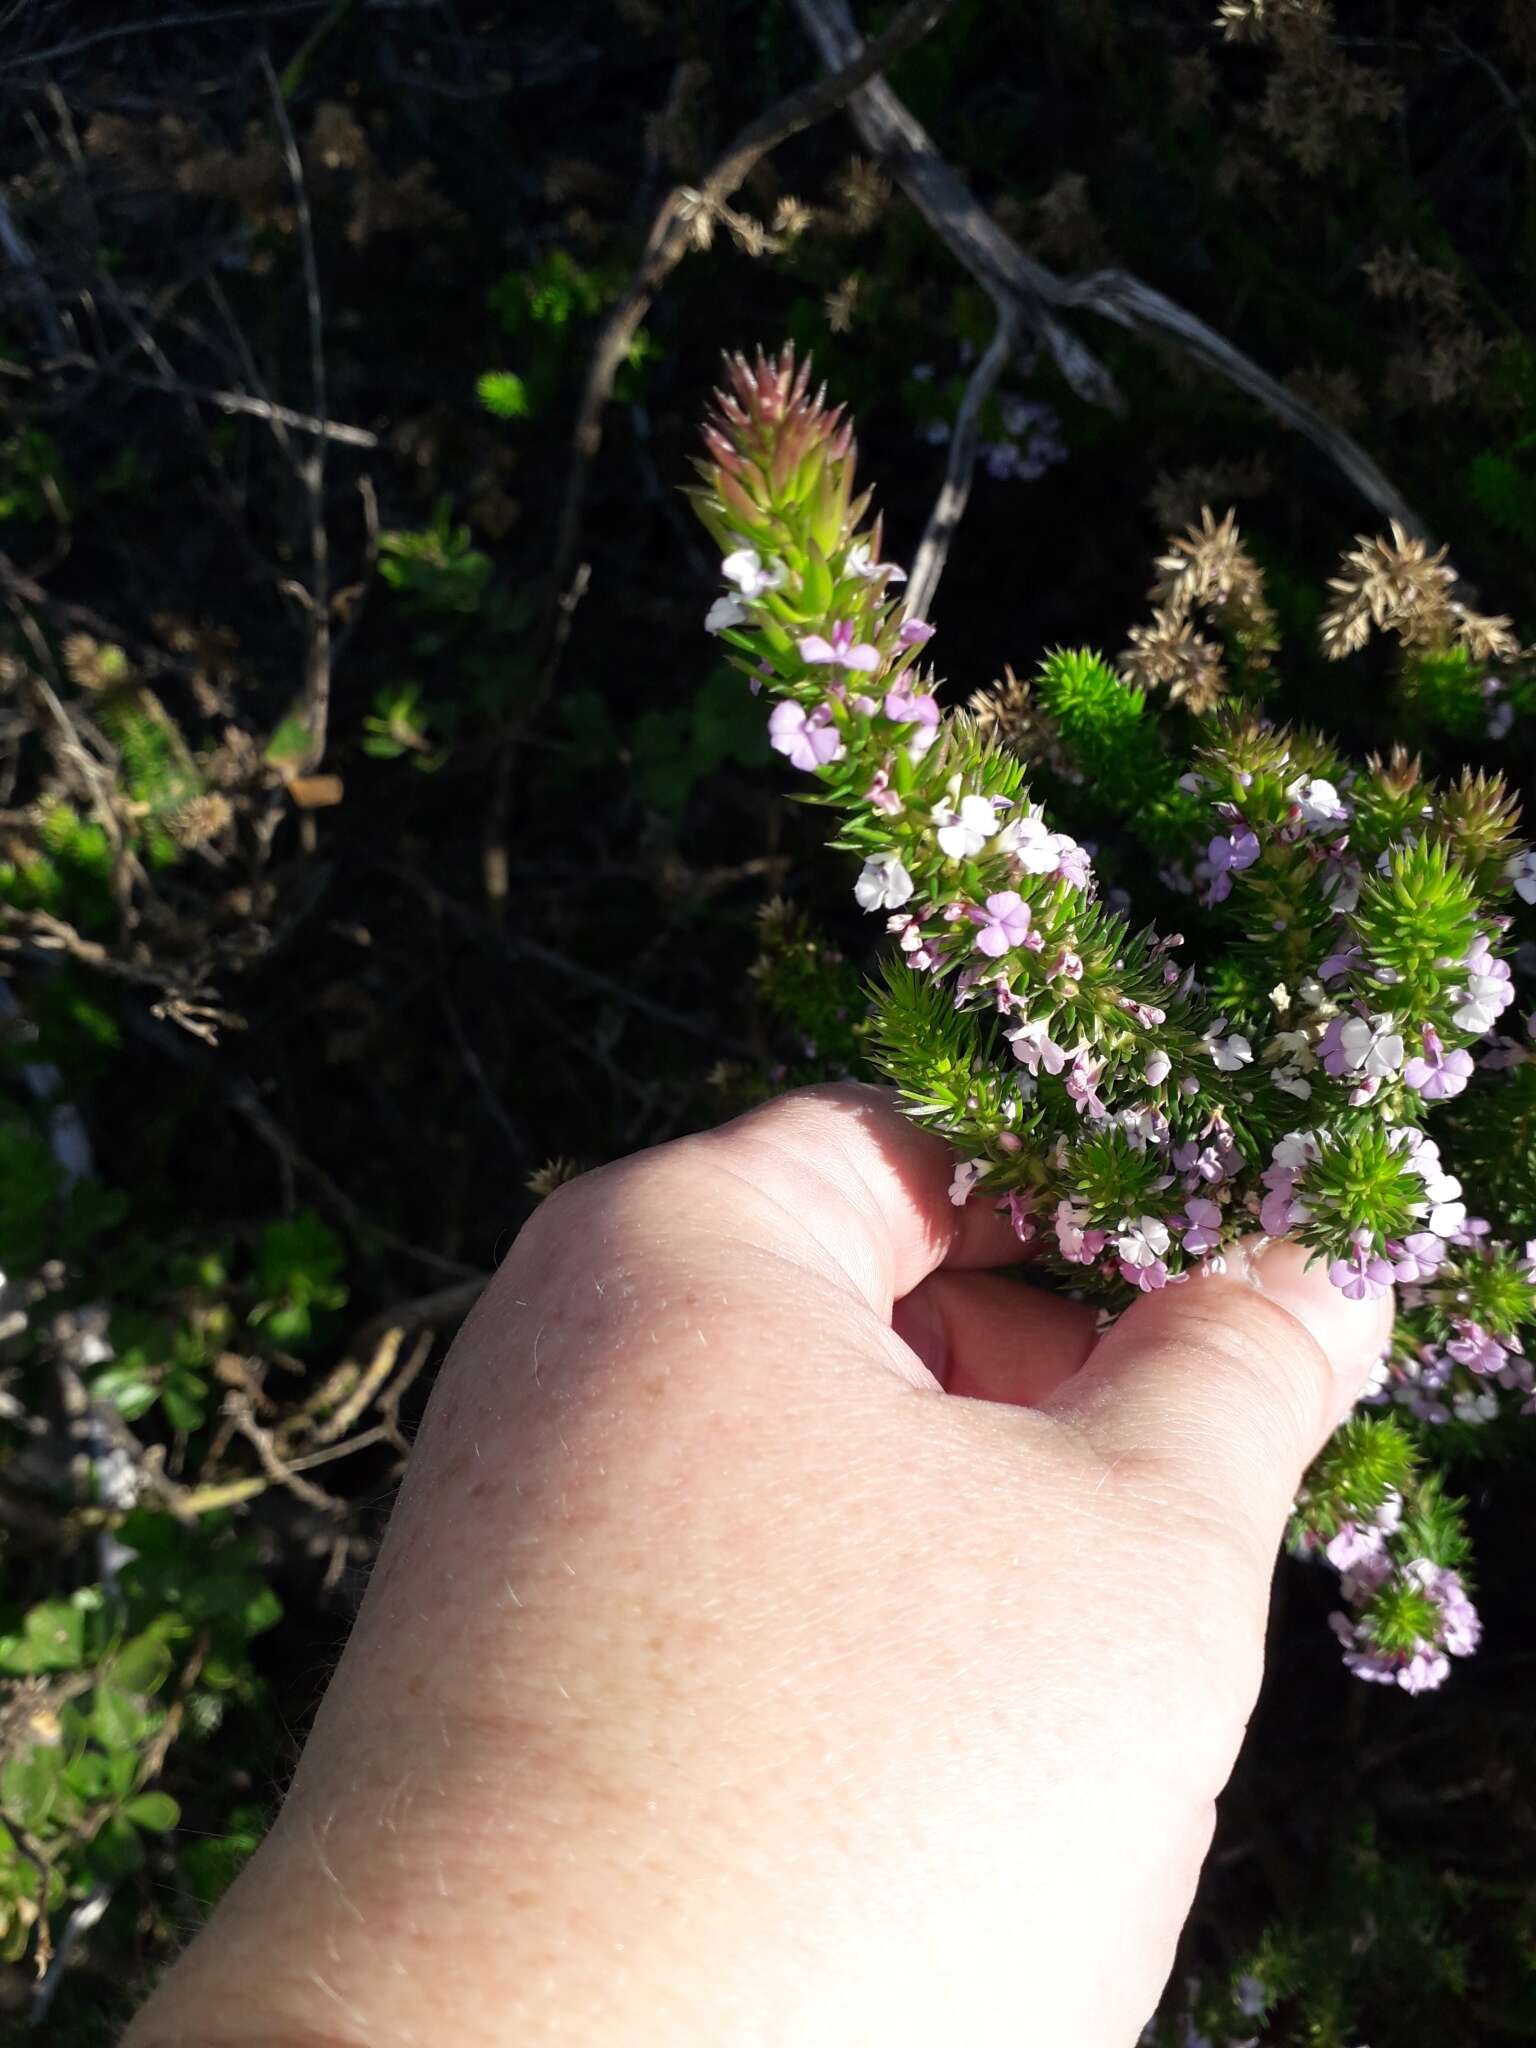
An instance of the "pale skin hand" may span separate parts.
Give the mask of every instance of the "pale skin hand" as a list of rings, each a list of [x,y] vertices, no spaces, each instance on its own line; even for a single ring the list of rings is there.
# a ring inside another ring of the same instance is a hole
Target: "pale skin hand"
[[[1129,2047],[1158,1997],[1259,1679],[1268,1586],[1288,1504],[1306,1462],[1351,1404],[1388,1331],[1386,1304],[1348,1303],[1290,1247],[1141,1301],[1097,1342],[1092,1312],[981,1269],[1017,1259],[1017,1242],[984,1200],[951,1207],[947,1148],[898,1117],[884,1091],[851,1086],[803,1091],[708,1134],[623,1161],[562,1190],[529,1222],[446,1364],[372,1586],[275,1830],[213,1920],[130,2029],[124,2048],[516,2048],[710,2044],[710,2048]]]

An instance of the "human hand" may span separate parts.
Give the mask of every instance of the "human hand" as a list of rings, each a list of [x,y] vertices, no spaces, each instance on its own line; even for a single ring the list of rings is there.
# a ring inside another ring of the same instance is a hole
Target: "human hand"
[[[446,1363],[367,1599],[277,1826],[208,1928],[132,2028],[124,2048],[556,2043],[884,2048],[949,2043],[1105,2048],[1132,2043],[1159,1994],[1257,1687],[1272,1563],[1302,1468],[1352,1404],[1390,1329],[1386,1303],[1349,1303],[1290,1246],[1270,1246],[1238,1271],[1142,1298],[1101,1338],[1092,1310],[985,1270],[1019,1258],[1017,1240],[984,1200],[950,1205],[948,1149],[898,1115],[884,1090],[849,1085],[798,1092],[715,1131],[621,1161],[558,1191],[520,1236]]]

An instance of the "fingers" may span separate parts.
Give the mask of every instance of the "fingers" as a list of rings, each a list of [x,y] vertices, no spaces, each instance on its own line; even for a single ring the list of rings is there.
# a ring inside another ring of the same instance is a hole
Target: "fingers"
[[[1010,1264],[1024,1255],[1007,1219],[984,1197],[956,1206],[948,1196],[956,1158],[948,1144],[899,1112],[892,1090],[852,1083],[802,1089],[773,1101],[688,1144],[739,1182],[744,1204],[757,1211],[772,1203],[783,1223],[781,1253],[804,1256],[814,1246],[817,1263],[838,1267],[881,1320],[889,1320],[894,1303],[940,1266],[970,1268]],[[714,1193],[715,1227],[729,1233],[733,1207]]]
[[[1152,1466],[1182,1486],[1203,1511],[1231,1521],[1272,1554],[1306,1466],[1355,1401],[1391,1333],[1391,1302],[1348,1301],[1295,1244],[1270,1244],[1254,1255],[1239,1246],[1225,1275],[1200,1276],[1135,1303],[1097,1345],[1080,1374],[1046,1406],[1081,1429],[1111,1461]]]
[[[892,1325],[949,1394],[1032,1408],[1045,1401],[1076,1373],[1092,1351],[1096,1324],[1090,1307],[995,1274],[943,1270],[930,1276],[895,1306]]]

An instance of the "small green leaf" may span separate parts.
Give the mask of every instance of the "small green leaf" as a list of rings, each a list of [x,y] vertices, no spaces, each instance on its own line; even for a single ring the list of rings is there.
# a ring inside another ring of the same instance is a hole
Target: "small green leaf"
[[[123,1810],[125,1817],[141,1828],[154,1833],[165,1833],[175,1828],[180,1821],[180,1809],[176,1800],[163,1791],[149,1790],[138,1794]]]
[[[103,1683],[97,1686],[90,1718],[91,1730],[106,1749],[113,1750],[124,1749],[136,1743],[144,1731],[146,1724],[145,1717],[130,1696],[111,1685]]]

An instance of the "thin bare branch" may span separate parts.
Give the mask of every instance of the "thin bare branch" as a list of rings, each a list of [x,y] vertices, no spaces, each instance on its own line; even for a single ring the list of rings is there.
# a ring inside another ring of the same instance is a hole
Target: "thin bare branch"
[[[984,407],[1018,342],[1021,322],[1017,309],[1010,305],[1000,311],[996,333],[969,379],[951,440],[945,479],[928,521],[913,563],[906,599],[907,616],[928,619],[952,540],[968,503],[979,446],[980,423]]]
[[[297,464],[297,472],[306,493],[309,508],[310,582],[306,612],[306,661],[302,719],[310,737],[303,767],[311,771],[325,755],[332,676],[329,542],[324,503],[328,413],[323,319],[313,225],[302,161],[278,77],[265,52],[261,59],[292,188],[303,270],[309,336],[312,414],[316,422],[309,453]]]
[[[21,295],[30,303],[50,353],[58,355],[69,346],[58,318],[53,296],[30,248],[17,227],[5,196],[0,191],[0,250],[17,276]]]
[[[565,589],[573,562],[591,466],[601,444],[603,419],[618,371],[659,288],[695,242],[694,222],[723,208],[760,160],[789,138],[834,113],[883,66],[927,35],[953,5],[955,0],[909,0],[885,30],[868,45],[862,43],[825,78],[792,92],[741,130],[698,187],[677,187],[667,197],[656,214],[632,284],[602,326],[595,344],[580,403],[555,552],[553,587],[558,592]]]
[[[1064,312],[1090,311],[1177,347],[1234,383],[1318,447],[1383,516],[1418,536],[1426,532],[1422,521],[1361,447],[1208,326],[1166,296],[1123,272],[1105,271],[1075,282],[1064,280],[1030,257],[998,226],[939,152],[927,132],[879,76],[873,76],[847,99],[849,115],[870,153],[878,158],[962,265],[986,288],[1000,311],[1010,303],[1047,347],[1072,388],[1086,399],[1122,410],[1124,401],[1102,365],[1059,317]],[[847,0],[793,0],[803,27],[828,67],[844,67],[864,46]]]

